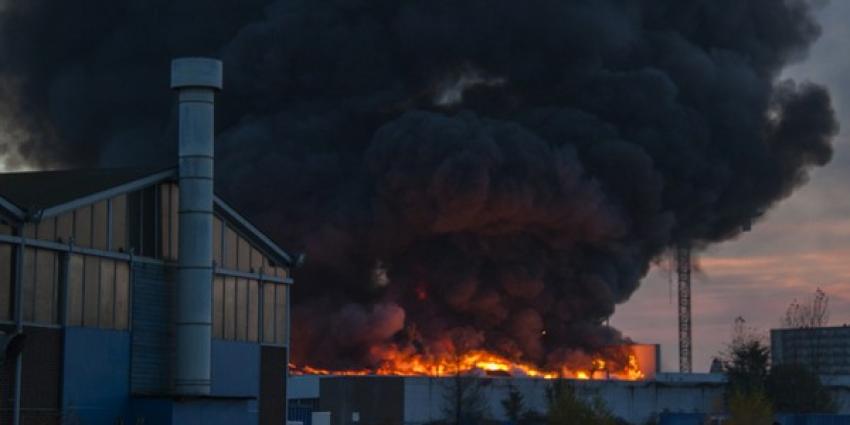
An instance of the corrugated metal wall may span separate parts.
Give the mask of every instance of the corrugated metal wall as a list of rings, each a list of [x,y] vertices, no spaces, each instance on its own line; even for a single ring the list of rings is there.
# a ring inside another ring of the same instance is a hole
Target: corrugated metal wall
[[[132,298],[131,390],[135,394],[162,394],[168,392],[171,386],[170,375],[173,352],[172,330],[171,325],[172,304],[170,290],[173,285],[169,285],[173,271],[171,268],[159,265],[138,263],[133,265],[132,272],[133,285]]]

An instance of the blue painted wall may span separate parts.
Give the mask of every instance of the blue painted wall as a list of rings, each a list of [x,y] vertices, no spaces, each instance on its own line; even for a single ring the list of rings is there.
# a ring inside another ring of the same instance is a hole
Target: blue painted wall
[[[173,408],[172,424],[177,425],[231,425],[240,424],[250,425],[258,423],[258,413],[256,400],[232,400],[210,399],[199,399],[182,402],[175,402]]]
[[[253,425],[258,423],[257,401],[253,400],[241,399],[212,399],[208,398],[175,400],[168,398],[135,398],[132,402],[132,407],[127,419],[127,424],[135,424],[142,420],[145,425]]]
[[[113,425],[117,418],[124,416],[129,401],[130,351],[130,332],[91,328],[69,327],[64,329],[64,361],[62,385],[62,407],[65,415],[70,419],[77,418],[79,423],[90,425]]]
[[[212,340],[212,378],[213,382],[211,395],[215,396],[236,397],[253,397],[258,398],[259,394],[260,372],[260,345],[255,343]]]

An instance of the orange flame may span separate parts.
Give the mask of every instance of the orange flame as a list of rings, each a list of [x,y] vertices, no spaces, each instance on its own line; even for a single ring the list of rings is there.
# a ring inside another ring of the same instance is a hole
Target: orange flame
[[[307,366],[299,367],[290,363],[290,370],[293,375],[337,375],[348,376],[371,375],[410,376],[429,376],[436,377],[471,374],[496,374],[510,376],[521,376],[548,379],[562,378],[587,380],[592,379],[640,380],[645,377],[639,366],[638,359],[634,353],[628,353],[627,361],[624,366],[616,367],[613,362],[602,358],[593,358],[586,368],[576,367],[572,368],[565,366],[553,369],[541,369],[530,363],[510,360],[503,356],[482,350],[473,350],[461,355],[445,355],[439,356],[405,352],[394,346],[372,349],[373,357],[379,359],[379,366],[374,369],[330,370]]]

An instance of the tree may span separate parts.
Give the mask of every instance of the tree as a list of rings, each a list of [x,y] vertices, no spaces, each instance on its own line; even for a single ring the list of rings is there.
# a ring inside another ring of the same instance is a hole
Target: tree
[[[526,411],[523,395],[518,390],[516,387],[509,383],[508,390],[508,394],[507,398],[503,399],[501,403],[508,419],[514,424],[520,424]]]
[[[480,378],[473,376],[466,376],[458,372],[454,376],[448,383],[448,387],[444,394],[444,415],[446,422],[455,425],[473,425],[481,422],[484,416],[486,409],[486,401],[482,393]]]
[[[548,420],[549,425],[615,425],[619,422],[609,411],[601,399],[596,398],[590,402],[583,401],[576,393],[574,388],[570,385],[559,381],[552,387],[552,391],[549,393],[550,401]]]
[[[724,424],[729,425],[769,425],[773,424],[773,410],[770,402],[763,392],[755,390],[747,392],[737,392],[733,393],[729,400],[729,420]]]
[[[809,301],[801,303],[795,299],[789,306],[780,321],[782,327],[792,329],[812,329],[827,326],[829,319],[829,298],[824,291],[818,288],[815,293]],[[816,374],[821,370],[823,354],[820,331],[814,330],[809,332],[809,337],[811,346],[808,354],[804,356],[806,362]],[[800,347],[793,346],[786,350],[785,358],[796,363],[800,361]]]
[[[778,412],[789,413],[834,413],[836,409],[835,401],[820,381],[819,377],[806,366],[799,364],[781,364],[772,367],[766,381],[766,392]]]
[[[801,303],[796,299],[790,304],[780,322],[783,328],[813,328],[827,326],[829,319],[829,298],[824,291],[818,288],[815,292],[810,301]]]
[[[728,380],[728,395],[741,394],[748,394],[756,392],[763,392],[766,378],[768,374],[770,349],[760,336],[751,328],[747,327],[745,321],[741,316],[735,319],[732,341],[727,348],[727,352],[724,356],[723,364]]]

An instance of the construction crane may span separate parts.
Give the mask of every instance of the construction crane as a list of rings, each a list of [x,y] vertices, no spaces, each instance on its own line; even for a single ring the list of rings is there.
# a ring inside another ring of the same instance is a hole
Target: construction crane
[[[675,250],[676,267],[678,286],[678,320],[679,342],[679,369],[681,373],[692,373],[692,346],[691,273],[692,266],[691,249],[691,244],[688,240],[677,243]],[[748,232],[751,230],[752,218],[745,221],[741,227],[741,232]]]
[[[679,369],[681,373],[692,373],[692,329],[691,322],[692,318],[691,305],[691,246],[689,242],[680,242],[676,247],[676,265],[678,285],[678,320],[679,342]]]

